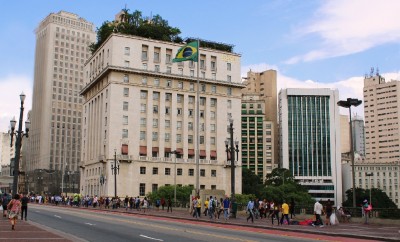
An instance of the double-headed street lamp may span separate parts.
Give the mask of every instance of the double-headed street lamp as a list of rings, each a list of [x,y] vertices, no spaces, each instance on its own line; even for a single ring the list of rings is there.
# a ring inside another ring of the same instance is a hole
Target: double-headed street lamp
[[[351,110],[351,106],[357,107],[358,106],[362,103],[362,101],[354,98],[347,98],[347,100],[339,100],[341,101],[337,102],[337,105],[341,107],[347,108],[349,109],[350,125],[350,138],[351,148],[350,153],[351,153],[352,173],[352,181],[353,199],[353,207],[356,207],[356,199],[355,180],[355,176],[354,157],[354,147],[352,125]]]
[[[116,149],[114,149],[114,165],[111,164],[111,169],[114,176],[114,192],[115,196],[114,196],[116,199],[117,195],[117,171],[119,175],[119,165],[117,165],[116,154]]]
[[[239,159],[238,154],[239,150],[238,148],[239,142],[237,141],[234,142],[233,137],[233,119],[229,119],[229,123],[228,130],[230,134],[230,148],[229,145],[229,140],[225,140],[225,144],[227,155],[227,160],[230,160],[231,174],[231,201],[234,202],[235,200],[235,151],[237,155],[237,159]]]
[[[10,145],[12,148],[13,142],[13,137],[16,136],[15,153],[14,165],[13,184],[12,194],[14,195],[18,193],[18,189],[19,167],[20,155],[22,143],[22,137],[25,135],[27,138],[29,132],[30,126],[30,122],[28,119],[25,123],[25,134],[22,130],[22,124],[24,108],[24,101],[26,97],[25,93],[21,93],[20,96],[21,105],[20,110],[20,115],[19,120],[18,129],[19,130],[15,131],[16,121],[14,117],[10,122],[11,129],[10,133],[11,139]]]

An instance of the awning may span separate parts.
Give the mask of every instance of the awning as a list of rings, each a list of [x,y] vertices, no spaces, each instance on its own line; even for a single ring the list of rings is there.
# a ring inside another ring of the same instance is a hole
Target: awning
[[[152,147],[152,152],[159,152],[159,147]]]
[[[216,158],[217,156],[217,152],[215,150],[211,150],[210,155],[211,158]]]
[[[194,149],[188,149],[188,155],[195,155]]]
[[[204,150],[200,150],[200,155],[201,157],[205,157],[206,155],[206,151]]]
[[[166,153],[171,153],[171,148],[165,148],[164,151]]]
[[[147,146],[140,146],[140,149],[139,154],[143,156],[147,155]]]
[[[128,155],[128,145],[126,144],[122,144],[121,149],[121,154],[124,155]]]
[[[176,153],[182,155],[183,155],[183,149],[181,148],[176,148]]]

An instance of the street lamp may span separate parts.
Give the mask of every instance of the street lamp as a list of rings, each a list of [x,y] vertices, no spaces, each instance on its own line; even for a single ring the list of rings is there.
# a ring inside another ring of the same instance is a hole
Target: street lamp
[[[354,150],[352,126],[351,110],[351,106],[357,107],[358,106],[362,103],[362,101],[354,98],[347,98],[347,100],[341,100],[337,102],[337,105],[341,107],[347,108],[349,109],[350,125],[350,138],[351,148],[350,153],[351,153],[352,173],[352,181],[353,199],[353,207],[356,207],[356,197],[355,180],[355,176],[354,157]]]
[[[114,191],[115,196],[114,196],[116,199],[117,195],[117,171],[119,175],[119,165],[117,165],[116,154],[116,149],[114,149],[114,165],[111,164],[111,168],[112,172],[114,175],[114,189],[115,193]]]
[[[18,193],[18,186],[19,168],[20,154],[22,143],[22,137],[25,135],[27,138],[29,132],[30,126],[30,122],[28,119],[25,123],[25,134],[22,130],[22,124],[24,108],[24,101],[26,97],[25,93],[21,93],[20,96],[21,105],[20,110],[20,115],[19,120],[18,129],[19,130],[15,131],[16,121],[14,117],[10,122],[11,129],[10,134],[11,138],[10,147],[12,147],[13,143],[13,136],[16,136],[15,153],[14,165],[13,184],[12,194],[14,195]]]
[[[225,140],[225,144],[227,155],[227,159],[228,161],[230,157],[231,169],[231,199],[232,203],[235,202],[235,152],[236,152],[238,157],[239,148],[238,150],[239,141],[235,141],[235,145],[234,147],[233,132],[234,128],[233,127],[233,119],[231,118],[230,117],[229,122],[228,130],[230,134],[230,148],[229,145],[229,140]]]
[[[372,204],[372,200],[370,199],[372,199],[371,192],[372,189],[371,176],[373,176],[373,173],[372,172],[368,173],[367,171],[366,176],[370,177],[369,178],[369,203]]]

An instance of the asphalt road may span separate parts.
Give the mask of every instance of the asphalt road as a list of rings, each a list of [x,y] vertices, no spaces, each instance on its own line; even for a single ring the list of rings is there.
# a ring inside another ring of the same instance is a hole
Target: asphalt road
[[[30,206],[29,210],[29,219],[34,222],[45,226],[74,236],[73,241],[79,239],[83,241],[116,241],[120,242],[125,241],[172,241],[176,242],[183,241],[187,242],[204,241],[276,241],[320,241],[321,238],[311,236],[308,234],[280,232],[225,224],[206,223],[193,221],[183,221],[167,218],[153,217],[149,217],[142,215],[137,215],[118,213],[111,213],[99,211],[92,211],[60,207],[38,206]]]

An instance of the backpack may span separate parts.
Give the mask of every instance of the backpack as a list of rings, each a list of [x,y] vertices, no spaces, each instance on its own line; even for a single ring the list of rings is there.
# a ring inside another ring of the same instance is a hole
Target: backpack
[[[217,205],[216,206],[216,202],[213,198],[212,203],[212,208],[215,209]]]

